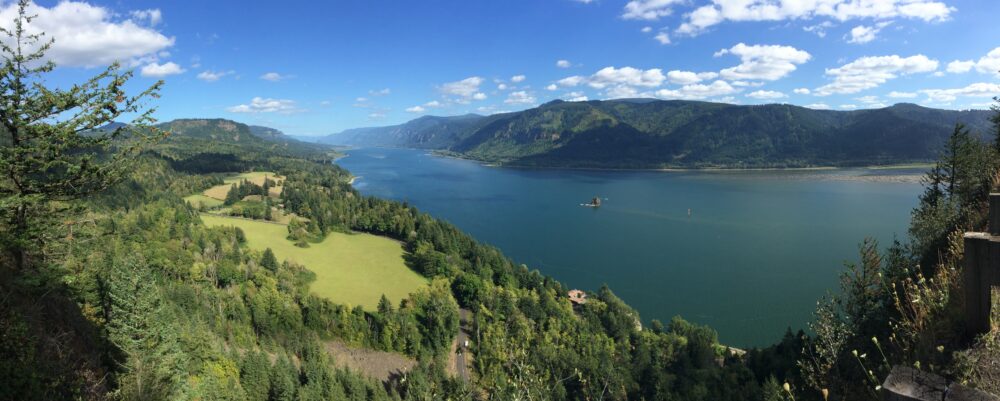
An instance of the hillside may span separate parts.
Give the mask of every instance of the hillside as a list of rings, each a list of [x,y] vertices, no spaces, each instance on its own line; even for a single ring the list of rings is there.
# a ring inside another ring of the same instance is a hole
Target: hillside
[[[936,158],[946,137],[956,122],[966,123],[975,132],[987,132],[988,111],[958,111],[927,108],[912,104],[901,104],[879,109],[848,111],[816,110],[791,105],[777,104],[746,106],[692,101],[626,100],[575,102],[554,101],[532,109],[489,116],[424,117],[396,126],[352,129],[323,138],[320,142],[359,146],[403,147],[442,150],[464,157],[515,166],[641,168],[688,167],[780,167],[865,165],[928,161]]]
[[[380,127],[373,127],[350,129],[334,135],[318,138],[319,143],[342,145],[388,147],[407,147],[427,149],[443,149],[451,146],[462,138],[462,134],[474,128],[485,117],[475,114],[448,117],[424,116],[399,125]]]
[[[255,162],[262,161],[270,156],[296,157],[313,160],[327,160],[337,154],[331,146],[297,141],[272,128],[256,127],[225,119],[178,119],[162,123],[156,127],[169,133],[166,139],[155,146],[152,150],[174,163],[176,168],[188,169],[193,172],[221,172],[246,170]],[[239,158],[232,156],[236,154],[244,155]]]

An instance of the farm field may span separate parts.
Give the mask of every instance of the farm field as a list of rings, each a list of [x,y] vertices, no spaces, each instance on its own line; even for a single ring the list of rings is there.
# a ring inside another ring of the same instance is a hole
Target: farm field
[[[301,264],[316,274],[317,279],[311,286],[312,292],[338,303],[361,306],[366,310],[373,311],[384,293],[395,305],[421,287],[427,285],[428,281],[405,265],[403,257],[404,251],[400,243],[390,239],[368,234],[331,233],[320,243],[313,244],[308,248],[297,247],[287,239],[287,226],[275,223],[201,214],[202,221],[209,226],[236,226],[244,231],[250,248],[260,251],[270,247],[279,261],[288,260]]]

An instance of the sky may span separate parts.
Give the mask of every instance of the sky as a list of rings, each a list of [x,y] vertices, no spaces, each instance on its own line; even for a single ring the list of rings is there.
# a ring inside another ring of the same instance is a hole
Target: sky
[[[423,115],[489,114],[527,109],[555,99],[574,101],[638,97],[699,100],[740,104],[788,103],[818,109],[846,110],[883,107],[902,102],[947,109],[989,108],[993,96],[1000,95],[1000,34],[996,24],[1000,0],[460,0],[394,1],[371,0],[254,2],[245,0],[175,1],[119,0],[39,1],[30,8],[37,16],[29,29],[45,31],[55,42],[47,57],[59,66],[46,81],[62,88],[94,75],[115,60],[136,72],[128,87],[135,92],[160,80],[166,81],[155,115],[161,122],[177,118],[223,118],[276,128],[293,135],[324,135],[355,127],[398,124]],[[16,6],[9,0],[0,0],[0,26],[9,26]]]

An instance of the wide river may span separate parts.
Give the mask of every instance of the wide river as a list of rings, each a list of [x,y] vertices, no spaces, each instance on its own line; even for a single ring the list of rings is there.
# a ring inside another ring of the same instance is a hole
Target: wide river
[[[485,167],[477,162],[433,156],[418,150],[392,149],[354,149],[337,162],[359,177],[354,186],[365,194],[405,201],[466,231],[479,240],[497,246],[516,261],[554,277],[569,287],[595,291],[605,282],[620,297],[639,311],[644,323],[657,318],[665,323],[675,315],[716,328],[722,342],[738,346],[763,346],[777,341],[787,327],[804,328],[820,296],[836,290],[843,263],[857,259],[857,245],[868,235],[888,246],[895,236],[905,239],[909,215],[922,188],[917,182],[891,179],[920,171],[862,169],[807,171],[684,172],[548,170]],[[600,208],[581,207],[596,195],[605,200]]]

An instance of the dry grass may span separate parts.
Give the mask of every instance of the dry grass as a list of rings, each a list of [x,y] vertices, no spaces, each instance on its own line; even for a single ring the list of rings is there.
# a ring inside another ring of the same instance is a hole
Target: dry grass
[[[965,352],[969,384],[975,388],[995,394],[1000,394],[1000,289],[994,287],[992,295],[992,314],[991,318],[992,328],[990,332],[980,337],[972,348]]]
[[[263,185],[265,178],[280,181],[284,181],[285,177],[279,176],[272,172],[249,172],[228,177],[224,180],[225,184],[215,186],[204,191],[203,194],[208,197],[220,200],[224,200],[233,183],[239,182],[245,179],[257,185]],[[268,193],[273,197],[279,197],[282,190],[281,186],[271,187]]]
[[[399,375],[409,371],[416,365],[416,361],[399,354],[353,347],[337,340],[326,342],[327,351],[333,356],[334,364],[339,367],[345,367],[354,371],[360,372],[367,376],[384,382],[389,380],[392,375]]]

